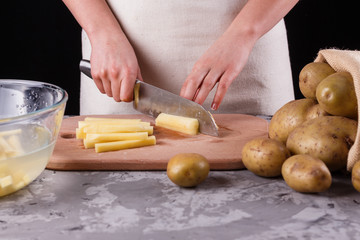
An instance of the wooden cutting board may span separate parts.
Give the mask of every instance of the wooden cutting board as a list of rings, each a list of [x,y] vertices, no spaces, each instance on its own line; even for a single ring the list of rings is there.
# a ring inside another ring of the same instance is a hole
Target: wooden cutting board
[[[209,161],[211,169],[223,170],[238,169],[245,168],[242,162],[241,152],[245,143],[254,138],[259,137],[266,137],[268,134],[268,121],[254,116],[238,114],[215,114],[214,117],[216,122],[219,127],[219,137],[214,137],[206,135],[200,134],[193,136],[182,134],[162,128],[154,127],[154,134],[157,140],[156,145],[124,150],[109,152],[97,153],[92,149],[84,149],[82,141],[75,138],[75,131],[79,120],[83,120],[86,116],[77,116],[64,119],[58,137],[53,154],[47,166],[47,169],[60,170],[165,170],[169,159],[179,153],[199,153],[206,157]],[[139,118],[154,125],[154,119],[144,115],[112,115],[100,116],[95,117]]]

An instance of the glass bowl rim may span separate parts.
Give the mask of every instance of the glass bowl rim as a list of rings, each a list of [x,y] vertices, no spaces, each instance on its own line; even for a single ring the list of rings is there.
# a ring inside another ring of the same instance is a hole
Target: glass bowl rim
[[[20,121],[24,119],[32,118],[36,116],[40,115],[44,113],[49,112],[55,109],[59,106],[67,102],[68,98],[68,93],[62,88],[56,85],[49,83],[39,81],[20,79],[0,79],[0,85],[8,83],[23,84],[25,84],[29,86],[39,86],[39,85],[43,86],[47,88],[54,89],[60,91],[62,95],[61,99],[50,106],[42,108],[38,110],[28,113],[12,117],[4,118],[0,118],[0,126],[10,122],[16,122]]]

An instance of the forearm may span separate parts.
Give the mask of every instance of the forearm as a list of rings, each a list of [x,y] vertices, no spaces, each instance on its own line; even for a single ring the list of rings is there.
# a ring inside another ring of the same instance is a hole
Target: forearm
[[[295,6],[298,0],[249,0],[234,20],[230,26],[226,31],[232,35],[242,37],[247,36],[252,40],[256,41],[258,39],[270,30]]]
[[[90,40],[91,41],[95,41],[98,39],[103,37],[108,38],[109,36],[113,36],[119,38],[126,38],[118,22],[105,0],[62,0],[71,12],[77,21],[87,34]]]

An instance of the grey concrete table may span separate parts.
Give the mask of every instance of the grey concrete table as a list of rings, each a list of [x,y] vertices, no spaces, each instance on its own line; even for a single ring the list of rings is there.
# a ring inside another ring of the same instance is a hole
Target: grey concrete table
[[[235,171],[212,171],[204,183],[195,188],[188,189],[176,187],[167,177],[165,171],[154,171],[134,172],[130,171],[106,172],[66,172],[45,170],[36,180],[27,187],[9,196],[0,198],[0,239],[44,239],[48,240],[59,239],[152,239],[156,240],[169,239],[202,239],[248,239],[252,240],[265,239],[360,239],[360,194],[353,189],[349,175],[338,174],[333,177],[333,183],[329,191],[319,194],[301,194],[290,189],[281,178],[260,178],[245,170]]]

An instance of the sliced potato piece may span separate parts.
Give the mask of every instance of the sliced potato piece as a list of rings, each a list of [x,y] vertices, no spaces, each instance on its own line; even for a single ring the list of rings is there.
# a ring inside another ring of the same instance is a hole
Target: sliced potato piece
[[[94,148],[96,143],[106,142],[110,142],[126,140],[143,140],[148,138],[148,132],[136,132],[132,133],[105,133],[101,134],[93,133],[86,134],[86,138],[83,141],[85,148]]]
[[[10,175],[0,178],[0,189],[3,188],[3,189],[13,184],[13,180],[11,176],[12,175]]]
[[[184,117],[162,113],[160,114],[159,114],[155,121],[155,125],[161,127],[169,129],[175,131],[180,132],[191,135],[195,135],[198,133],[199,129],[199,123],[198,119],[194,118]]]
[[[18,135],[12,135],[10,136],[9,136],[7,140],[8,144],[12,147],[16,154],[16,156],[18,156],[24,154],[24,150],[21,143],[20,139]]]
[[[86,122],[90,122],[103,121],[113,121],[121,123],[132,123],[141,122],[141,119],[129,119],[113,118],[108,118],[92,117],[87,117],[83,120]]]
[[[129,140],[110,142],[100,143],[96,143],[95,146],[95,151],[98,153],[110,151],[113,151],[125,149],[134,148],[152,145],[156,145],[156,140],[155,136],[151,136],[146,139],[142,140]]]
[[[122,132],[124,133],[135,132],[146,132],[150,135],[154,134],[153,133],[153,126],[146,126],[139,124],[135,124],[137,125],[130,124],[132,125],[93,125],[86,127],[82,130],[87,134],[92,133],[118,133]]]
[[[13,129],[15,130],[1,131],[0,133],[0,137],[13,135],[18,134],[19,134],[23,131],[20,129]]]

